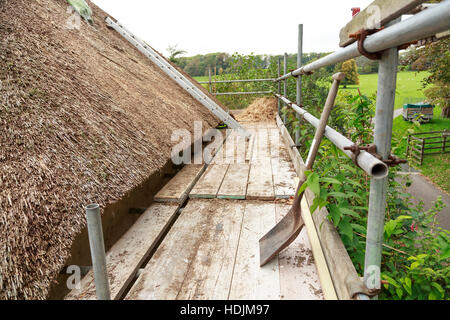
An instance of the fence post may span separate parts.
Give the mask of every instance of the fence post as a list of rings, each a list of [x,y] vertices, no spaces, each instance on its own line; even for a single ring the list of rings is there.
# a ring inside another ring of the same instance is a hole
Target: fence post
[[[278,63],[277,67],[278,73],[278,77],[282,76],[281,75],[281,59],[282,58],[278,57]],[[279,97],[278,100],[278,113],[281,117],[281,101]],[[281,81],[277,81],[278,90],[278,94],[281,95]]]
[[[447,134],[446,130],[444,130],[443,135],[443,144],[442,153],[445,154],[446,152],[446,144]]]
[[[406,157],[404,158],[409,159],[410,141],[411,143],[410,139],[411,135],[409,133],[407,140],[407,144]]]
[[[89,241],[92,260],[97,299],[100,300],[111,300],[110,293],[106,263],[105,251],[102,227],[102,222],[100,212],[100,208],[98,204],[91,204],[85,207],[88,231]]]
[[[423,163],[424,156],[425,152],[425,144],[426,138],[422,138],[421,153],[421,158],[420,165],[424,164]]]
[[[287,74],[287,65],[288,57],[287,53],[284,53],[284,74]],[[287,87],[288,83],[286,78],[284,81],[284,97],[288,98],[287,95]],[[286,123],[286,113],[283,117],[283,121],[285,125]]]
[[[298,45],[297,64],[297,68],[303,67],[302,66],[303,42],[303,24],[299,24],[298,27],[299,27],[298,32]],[[300,74],[297,78],[297,93],[296,102],[298,106],[302,106],[302,77]],[[300,138],[300,123],[301,119],[300,115],[297,114],[298,125],[299,129],[295,131],[295,143],[297,147],[299,146]]]
[[[214,95],[216,95],[217,91],[217,69],[215,65],[214,70]]]
[[[382,57],[379,64],[379,73],[375,123],[374,142],[377,148],[377,152],[386,161],[391,153],[391,144],[395,98],[398,61],[398,48],[396,47],[387,50],[382,53]],[[364,271],[364,282],[368,289],[377,290],[381,288],[380,270],[381,263],[386,204],[386,198],[388,183],[388,177],[381,179],[371,179],[367,232],[366,247]],[[396,18],[391,24],[397,23],[401,20]]]

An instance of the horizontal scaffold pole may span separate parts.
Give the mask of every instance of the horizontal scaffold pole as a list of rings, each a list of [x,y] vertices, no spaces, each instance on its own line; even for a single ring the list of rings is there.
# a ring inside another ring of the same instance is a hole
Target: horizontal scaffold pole
[[[356,160],[361,169],[362,169],[370,176],[375,179],[381,179],[387,177],[388,173],[388,168],[386,164],[375,157],[371,154],[362,150]],[[350,147],[354,145],[352,141],[342,135],[335,130],[328,126],[327,125],[325,132],[325,136],[337,147],[345,153],[348,157],[352,157],[352,152],[344,149],[346,147]],[[315,117],[283,96],[277,94],[273,94],[277,97],[290,106],[300,115],[313,126],[317,128],[320,121]]]
[[[423,11],[410,18],[382,30],[368,37],[364,42],[364,47],[366,51],[373,53],[400,46],[404,44],[430,37],[450,29],[450,0],[446,0],[438,5]],[[353,43],[345,48],[337,51],[327,56],[284,75],[274,81],[281,81],[291,77],[296,77],[300,75],[306,74],[327,66],[336,64],[354,58],[361,56],[357,43]]]
[[[251,79],[233,80],[221,80],[213,81],[211,82],[217,83],[233,83],[252,82],[272,82],[276,80],[275,78],[272,78],[268,79]],[[208,81],[201,81],[200,84],[209,84],[210,82]]]
[[[257,92],[231,92],[217,93],[213,93],[218,96],[219,95],[249,95],[266,94],[270,94],[273,92],[271,91],[261,91]]]

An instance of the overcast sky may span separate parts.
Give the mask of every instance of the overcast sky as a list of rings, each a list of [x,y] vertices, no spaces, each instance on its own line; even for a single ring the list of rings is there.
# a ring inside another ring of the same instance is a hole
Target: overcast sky
[[[351,18],[351,7],[358,7],[364,9],[374,0],[219,0],[173,0],[169,1],[129,0],[92,0],[102,9],[121,22],[136,35],[146,41],[159,51],[165,53],[168,45],[176,45],[187,52],[186,56],[215,52],[268,54],[297,53],[297,40],[298,24],[304,23],[304,52],[330,52],[338,49],[339,31]]]

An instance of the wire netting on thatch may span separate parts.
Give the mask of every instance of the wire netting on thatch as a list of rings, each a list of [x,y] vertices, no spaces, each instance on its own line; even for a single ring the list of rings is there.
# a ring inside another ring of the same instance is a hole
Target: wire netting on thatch
[[[205,128],[217,125],[217,121],[211,114],[115,32],[101,23],[107,15],[90,2],[96,24],[95,28],[82,21],[80,30],[66,28],[66,22],[69,17],[66,0],[11,0],[0,2],[0,231],[0,299],[44,299],[69,255],[72,242],[86,224],[82,205],[96,201],[103,207],[124,197],[127,193],[165,165],[170,158],[172,129],[183,128],[193,132],[193,121],[203,119]]]

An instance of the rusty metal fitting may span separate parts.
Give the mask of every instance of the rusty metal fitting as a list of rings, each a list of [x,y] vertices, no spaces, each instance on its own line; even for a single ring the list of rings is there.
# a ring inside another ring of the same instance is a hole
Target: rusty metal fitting
[[[357,32],[353,34],[350,34],[349,37],[352,38],[357,39],[358,43],[358,50],[360,54],[366,57],[371,60],[380,60],[381,58],[381,52],[372,53],[367,51],[364,47],[364,42],[367,37],[368,36],[373,34],[385,28],[383,27],[379,29],[372,29],[368,30],[366,29],[362,29]]]
[[[390,167],[394,167],[399,165],[400,164],[408,163],[407,162],[407,160],[403,159],[401,159],[398,157],[394,155],[392,155],[388,158],[389,159],[382,162],[384,162]]]
[[[407,163],[407,160],[401,159],[394,155],[390,155],[388,159],[387,160],[383,160],[381,156],[377,153],[377,149],[375,144],[371,144],[366,146],[361,146],[356,144],[348,147],[344,147],[344,150],[347,150],[352,152],[353,153],[351,158],[354,164],[358,167],[360,167],[358,163],[357,162],[357,158],[359,155],[361,151],[365,151],[369,153],[376,158],[384,162],[387,166],[392,167],[398,166],[400,164]]]

